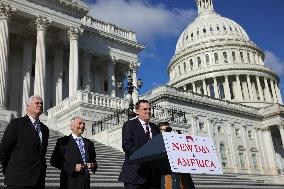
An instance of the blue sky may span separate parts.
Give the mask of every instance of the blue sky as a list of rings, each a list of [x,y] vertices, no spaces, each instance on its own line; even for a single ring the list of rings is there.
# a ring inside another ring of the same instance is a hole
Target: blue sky
[[[145,84],[139,93],[144,93],[157,86],[167,83],[169,79],[167,71],[167,67],[172,56],[174,55],[176,43],[181,33],[194,19],[197,15],[197,9],[195,0],[84,0],[90,5],[92,17],[111,22],[119,26],[130,29],[136,32],[138,41],[146,46],[145,50],[139,55],[141,65],[138,77],[142,79]],[[284,93],[284,6],[284,0],[214,0],[214,10],[223,16],[234,20],[244,28],[251,39],[265,52],[266,56],[265,64],[273,68],[278,73],[280,77],[282,93]]]

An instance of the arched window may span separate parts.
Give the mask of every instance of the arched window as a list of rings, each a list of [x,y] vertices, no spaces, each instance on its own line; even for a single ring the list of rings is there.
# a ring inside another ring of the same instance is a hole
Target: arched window
[[[223,52],[224,63],[228,63],[228,61],[227,52]]]
[[[201,66],[201,58],[199,57],[197,57],[198,67],[199,69]]]
[[[244,60],[243,52],[240,52],[241,61],[243,64]]]
[[[190,59],[190,70],[193,70],[193,61],[194,60]]]
[[[178,71],[179,75],[181,74],[181,70],[179,65],[178,67]]]
[[[184,61],[183,65],[184,69],[184,74],[186,71],[186,63]]]
[[[248,61],[248,63],[251,63],[250,54],[251,53],[247,53]]]
[[[220,143],[219,149],[222,162],[222,166],[225,167],[226,167],[227,163],[227,158],[226,149],[224,143]]]
[[[210,63],[210,59],[208,54],[205,55],[206,65],[209,65]]]
[[[218,64],[219,62],[218,53],[214,53],[215,64]]]
[[[232,53],[232,58],[234,64],[236,61],[236,55],[234,51]]]
[[[240,166],[243,170],[246,166],[246,164],[245,151],[244,147],[240,146],[238,148],[238,153],[240,165]]]

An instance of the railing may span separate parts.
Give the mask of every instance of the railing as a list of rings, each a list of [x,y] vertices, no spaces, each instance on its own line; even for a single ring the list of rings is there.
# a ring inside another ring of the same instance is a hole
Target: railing
[[[162,86],[160,86],[146,93],[141,96],[142,99],[153,99],[157,96],[169,95],[176,96],[179,98],[183,97],[187,99],[191,99],[194,100],[208,104],[212,104],[214,106],[218,105],[217,107],[229,109],[241,110],[246,112],[253,113],[258,112],[259,108],[249,106],[238,103],[233,102],[216,98],[211,97],[196,93],[194,93],[191,91],[186,91],[186,92],[170,86],[166,85]]]
[[[126,121],[136,116],[137,115],[131,115],[131,112],[129,108],[128,109],[124,109],[113,114],[107,116],[98,121],[94,121],[93,125],[92,126],[92,134],[94,135],[101,132],[105,130],[111,129],[119,126],[122,127],[122,124]],[[151,108],[151,117],[154,118],[166,121],[176,122],[181,123],[185,123],[187,122],[186,117],[186,113],[180,110],[167,108],[157,105],[152,105]]]
[[[109,23],[93,18],[89,16],[84,16],[81,21],[83,22],[83,24],[92,28],[103,31],[109,33],[125,38],[136,42],[136,36],[135,32],[130,31],[120,28],[113,24]]]
[[[72,96],[67,98],[54,107],[48,110],[48,114],[49,118],[51,118],[61,113],[62,113],[80,103],[85,103],[103,107],[105,107],[117,109],[122,109],[128,106],[128,100],[101,94],[88,91],[83,91],[79,90]]]

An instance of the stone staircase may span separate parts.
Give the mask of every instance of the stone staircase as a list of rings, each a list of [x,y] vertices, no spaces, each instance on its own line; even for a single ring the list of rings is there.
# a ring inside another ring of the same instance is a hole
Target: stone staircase
[[[268,182],[272,176],[271,177],[260,175],[258,175],[225,174],[223,175],[193,175],[193,179],[197,189],[244,189],[242,188],[251,189],[284,189],[284,184],[277,184],[270,182]],[[91,174],[91,189],[123,189],[123,183],[118,182],[117,178],[120,172],[124,157],[124,153],[121,152],[110,147],[94,141],[97,154],[97,159],[99,167],[95,175]],[[54,189],[59,188],[59,170],[50,166],[49,161],[52,152],[58,137],[63,136],[56,131],[50,131],[49,148],[48,146],[47,157],[48,166],[46,178],[46,189]],[[0,173],[0,188],[5,188],[3,183],[4,177],[2,173]],[[5,129],[3,125],[0,128],[0,139],[1,139]]]

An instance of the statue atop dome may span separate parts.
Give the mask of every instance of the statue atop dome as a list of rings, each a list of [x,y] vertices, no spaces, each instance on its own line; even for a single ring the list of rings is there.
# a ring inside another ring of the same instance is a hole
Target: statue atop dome
[[[205,13],[210,13],[214,12],[213,0],[196,0],[197,5],[198,9],[198,11],[199,15]]]

